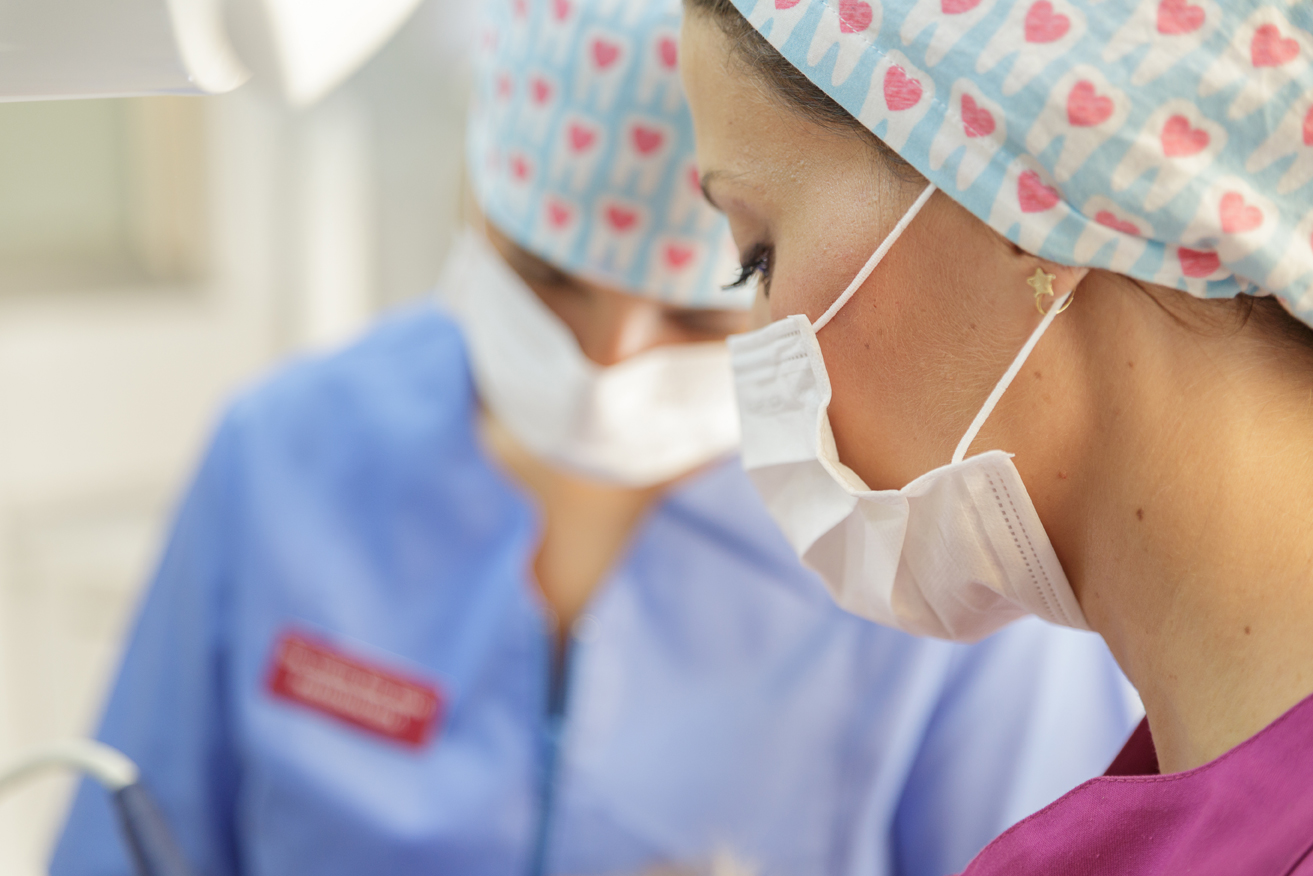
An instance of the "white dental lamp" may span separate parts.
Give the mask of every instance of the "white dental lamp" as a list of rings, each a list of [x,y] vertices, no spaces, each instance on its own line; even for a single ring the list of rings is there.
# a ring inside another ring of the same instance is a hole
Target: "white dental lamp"
[[[292,106],[307,106],[329,92],[363,64],[392,36],[419,4],[421,0],[0,0],[0,102],[169,94],[205,95],[231,91],[254,74],[278,89]],[[192,872],[131,761],[112,749],[91,741],[75,740],[36,748],[0,771],[0,794],[33,773],[54,767],[71,768],[95,777],[109,791],[133,863],[140,876],[190,876]]]
[[[216,94],[234,89],[253,74],[278,89],[292,106],[308,106],[333,89],[367,60],[398,30],[421,0],[94,0],[4,0],[0,5],[0,101],[162,94]]]

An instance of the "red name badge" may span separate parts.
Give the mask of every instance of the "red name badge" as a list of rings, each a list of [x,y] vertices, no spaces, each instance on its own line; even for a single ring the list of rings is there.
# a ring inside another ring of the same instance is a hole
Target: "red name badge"
[[[363,729],[414,747],[425,746],[442,716],[443,698],[432,684],[403,676],[300,634],[288,632],[278,642],[268,687],[275,696],[305,706]]]

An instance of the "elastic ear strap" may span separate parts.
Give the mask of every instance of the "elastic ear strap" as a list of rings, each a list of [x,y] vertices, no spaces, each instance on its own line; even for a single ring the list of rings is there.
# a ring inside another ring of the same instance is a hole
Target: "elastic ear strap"
[[[956,448],[952,458],[952,463],[961,462],[974,439],[1006,390],[1024,365],[1030,354],[1073,293],[1073,289],[1054,302],[990,395]]]
[[[813,325],[813,331],[817,332],[826,325],[866,281],[875,268],[909,225],[936,189],[935,184],[929,184],[882,242],[852,282]]]

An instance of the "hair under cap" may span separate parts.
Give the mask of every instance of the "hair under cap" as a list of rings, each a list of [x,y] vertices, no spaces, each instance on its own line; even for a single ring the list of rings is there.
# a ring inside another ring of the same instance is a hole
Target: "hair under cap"
[[[935,184],[1000,233],[1031,252],[1061,263],[1104,268],[1206,297],[1274,293],[1303,323],[1313,323],[1313,5],[1296,0],[939,0],[732,0],[745,17],[788,61]]]
[[[751,305],[752,289],[722,289],[738,265],[725,220],[704,202],[696,170],[692,122],[677,71],[680,0],[488,0],[485,5],[467,143],[467,158],[476,198],[487,217],[520,245],[566,271],[640,295],[683,306],[744,309]]]

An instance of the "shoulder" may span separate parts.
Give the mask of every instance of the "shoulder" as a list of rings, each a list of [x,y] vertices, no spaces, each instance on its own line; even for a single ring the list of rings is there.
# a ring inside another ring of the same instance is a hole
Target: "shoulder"
[[[461,406],[470,396],[464,342],[454,322],[431,306],[416,306],[387,316],[351,345],[327,354],[296,359],[284,365],[238,399],[231,411],[237,419],[273,419],[306,422],[305,418],[342,416],[354,411],[379,410],[396,403],[423,400],[430,405]]]
[[[225,418],[225,430],[235,434],[247,450],[266,449],[298,454],[430,440],[447,433],[466,431],[473,399],[463,339],[452,321],[431,306],[414,306],[384,318],[353,344],[329,354],[306,357],[290,362],[236,399]]]
[[[758,494],[742,468],[740,459],[735,456],[681,482],[673,488],[661,508],[655,523],[663,528],[678,531],[691,540],[705,540],[730,553],[753,559],[795,577],[810,577],[798,561],[794,552],[768,514]]]
[[[355,343],[339,351],[290,363],[238,398],[226,415],[190,494],[204,510],[197,527],[227,541],[233,561],[269,604],[297,605],[296,615],[337,630],[352,626],[332,612],[365,593],[384,601],[396,592],[422,591],[477,550],[490,552],[517,533],[524,513],[519,499],[487,461],[478,440],[475,397],[459,332],[449,319],[432,308],[417,308],[386,317]],[[335,603],[326,596],[326,579],[346,602]],[[422,587],[413,575],[418,568],[425,575]]]

